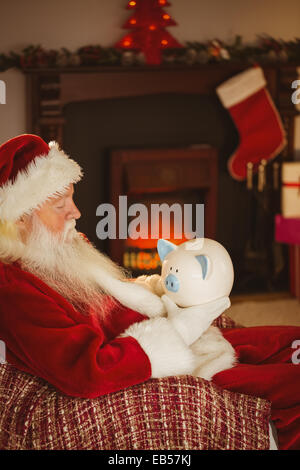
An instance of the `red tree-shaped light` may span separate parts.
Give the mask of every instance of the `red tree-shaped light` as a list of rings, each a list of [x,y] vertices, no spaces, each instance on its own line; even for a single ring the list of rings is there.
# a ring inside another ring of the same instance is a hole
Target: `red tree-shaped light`
[[[123,28],[132,30],[132,32],[123,37],[119,42],[115,44],[115,48],[128,49],[135,49],[143,52],[145,56],[147,64],[158,65],[161,63],[161,50],[169,48],[179,48],[184,47],[164,29],[167,27],[173,26],[177,24],[168,13],[166,13],[162,8],[171,4],[166,0],[132,0],[128,2],[127,9],[135,9],[135,14],[128,19]]]

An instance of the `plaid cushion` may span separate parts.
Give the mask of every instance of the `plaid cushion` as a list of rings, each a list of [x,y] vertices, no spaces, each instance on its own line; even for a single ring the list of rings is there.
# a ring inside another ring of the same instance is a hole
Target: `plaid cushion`
[[[6,364],[0,366],[0,448],[7,450],[61,450],[186,450],[229,449],[234,450],[269,449],[268,425],[270,416],[270,403],[262,399],[223,390],[210,382],[190,376],[169,377],[161,379],[153,379],[118,392],[93,399],[84,399],[68,397],[60,393],[53,387],[41,379],[19,371],[11,366]]]

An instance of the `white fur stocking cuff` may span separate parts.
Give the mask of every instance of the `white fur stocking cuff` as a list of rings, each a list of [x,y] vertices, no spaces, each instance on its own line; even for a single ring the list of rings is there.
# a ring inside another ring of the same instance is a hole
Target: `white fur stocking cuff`
[[[192,352],[183,341],[181,337],[166,318],[154,318],[131,325],[120,337],[130,336],[136,339],[149,358],[152,370],[151,378],[158,378],[175,375],[179,375],[192,374],[195,366],[195,358]]]

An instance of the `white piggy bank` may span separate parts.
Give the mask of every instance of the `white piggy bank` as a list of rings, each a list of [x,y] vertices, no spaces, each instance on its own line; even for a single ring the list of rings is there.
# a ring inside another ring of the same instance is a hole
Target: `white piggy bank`
[[[213,240],[205,238],[200,238],[186,241],[180,245],[176,245],[168,241],[162,239],[158,240],[157,249],[162,262],[161,285],[165,293],[169,297],[180,307],[188,307],[206,303],[224,296],[229,296],[232,288],[234,277],[234,272],[231,259],[225,248],[219,243]]]

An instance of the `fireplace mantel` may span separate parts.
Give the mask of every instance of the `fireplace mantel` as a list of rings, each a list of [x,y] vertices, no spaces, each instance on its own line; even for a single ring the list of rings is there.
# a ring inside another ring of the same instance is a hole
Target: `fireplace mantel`
[[[249,67],[247,63],[221,63],[192,66],[130,67],[80,67],[76,68],[30,69],[26,70],[28,95],[27,118],[27,131],[38,134],[46,140],[56,140],[63,146],[63,127],[67,124],[64,115],[64,106],[70,103],[114,98],[168,93],[214,95],[216,87],[224,81]],[[298,114],[291,100],[292,90],[291,85],[293,81],[297,79],[297,64],[268,64],[263,67],[269,90],[282,117],[288,138],[288,145],[284,151],[283,158],[288,159],[293,158],[294,148],[294,117]]]

